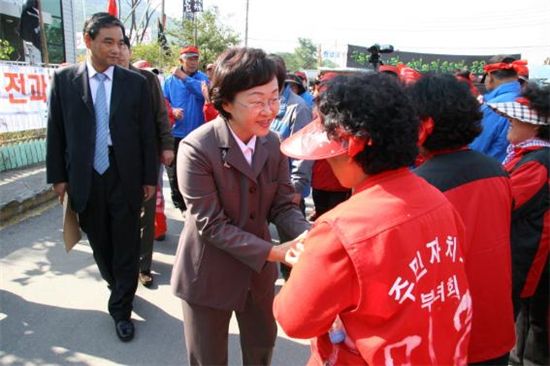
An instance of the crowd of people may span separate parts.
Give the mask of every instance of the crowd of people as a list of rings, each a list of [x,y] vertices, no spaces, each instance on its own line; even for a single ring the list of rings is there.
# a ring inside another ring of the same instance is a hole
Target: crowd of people
[[[88,53],[85,62],[55,71],[50,89],[47,137],[47,178],[62,201],[68,198],[90,243],[99,271],[109,289],[108,309],[121,342],[132,341],[136,330],[130,316],[138,283],[149,288],[153,282],[153,242],[164,239],[167,230],[162,191],[163,166],[167,169],[173,205],[182,212],[184,222],[172,270],[171,286],[182,304],[185,344],[190,365],[227,365],[229,322],[234,313],[238,322],[243,365],[269,365],[277,336],[277,322],[290,337],[311,339],[310,365],[548,365],[550,212],[550,88],[527,82],[527,62],[503,55],[495,56],[484,68],[483,83],[486,93],[479,93],[467,71],[452,75],[421,73],[405,65],[381,65],[377,71],[355,74],[324,73],[311,88],[304,72],[289,72],[282,57],[253,48],[230,48],[200,71],[201,49],[191,44],[180,49],[178,63],[163,80],[147,60],[132,61],[131,45],[120,20],[107,13],[96,13],[85,22],[83,33]],[[305,198],[312,195],[315,213],[306,218]],[[285,282],[277,295],[274,284],[281,271]],[[271,238],[269,224],[277,227],[279,243]]]

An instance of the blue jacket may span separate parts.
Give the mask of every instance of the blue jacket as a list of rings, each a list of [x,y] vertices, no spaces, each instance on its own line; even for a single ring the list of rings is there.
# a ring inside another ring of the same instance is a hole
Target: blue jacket
[[[502,84],[488,93],[484,95],[484,103],[481,108],[483,113],[482,126],[483,129],[481,133],[470,145],[471,148],[494,158],[500,162],[503,161],[506,155],[506,151],[508,144],[507,135],[509,123],[507,118],[501,116],[492,110],[486,103],[506,102],[513,101],[520,95],[521,87],[518,81],[513,81]]]
[[[304,91],[303,93],[299,95],[306,102],[307,106],[311,109],[313,109],[314,102],[314,98],[312,94],[308,91]]]
[[[306,125],[312,120],[312,115],[311,110],[303,99],[294,93],[287,84],[280,97],[280,107],[279,112],[269,128],[278,134],[282,142],[292,134],[298,131]],[[310,193],[311,176],[311,172],[313,161],[289,159],[290,167],[290,172],[291,182],[296,192],[301,193],[303,198],[307,197]]]
[[[204,117],[203,108],[205,100],[201,90],[201,82],[205,81],[208,82],[208,77],[203,73],[199,71],[182,80],[172,75],[168,77],[165,81],[163,89],[164,95],[172,107],[177,108],[182,108],[184,112],[183,118],[176,121],[172,128],[172,134],[178,138],[184,138],[192,131],[204,123]]]

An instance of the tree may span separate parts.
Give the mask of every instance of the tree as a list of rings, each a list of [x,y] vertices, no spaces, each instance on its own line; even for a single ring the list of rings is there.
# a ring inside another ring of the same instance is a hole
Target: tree
[[[123,21],[126,25],[130,20],[130,25],[127,27],[128,37],[134,44],[140,44],[143,42],[150,23],[156,13],[156,9],[158,5],[154,5],[154,1],[150,0],[125,0],[130,9],[129,13]]]
[[[215,7],[197,14],[195,21],[197,29],[197,45],[201,54],[201,62],[203,66],[209,63],[214,62],[218,55],[227,49],[238,44],[240,40],[237,33],[232,29],[222,24],[218,20],[218,11]],[[193,44],[194,24],[191,19],[185,19],[182,21],[177,21],[169,18],[166,31],[169,42],[177,48],[187,45]],[[180,54],[176,51],[175,55]],[[177,63],[177,60],[172,61]]]
[[[295,53],[285,52],[280,52],[276,54],[280,56],[281,56],[285,62],[286,67],[289,72],[294,71],[301,69],[301,64],[297,57]]]
[[[295,48],[294,52],[298,61],[301,65],[301,68],[306,69],[313,69],[318,66],[317,57],[317,48],[310,39],[302,38],[298,38],[298,42],[299,44],[297,48]]]
[[[0,39],[0,60],[10,60],[12,54],[15,50],[7,40]]]
[[[317,48],[310,39],[302,38],[298,38],[298,47],[296,47],[292,53],[284,52],[276,53],[279,55],[285,60],[286,66],[288,71],[295,71],[303,69],[315,69],[319,67],[317,56]],[[320,66],[327,67],[335,67],[338,65],[329,60],[323,60]]]

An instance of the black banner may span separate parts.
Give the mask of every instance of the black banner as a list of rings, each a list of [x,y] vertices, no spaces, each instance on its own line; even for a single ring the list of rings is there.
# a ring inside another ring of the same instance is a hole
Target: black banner
[[[456,55],[395,51],[394,52],[380,54],[380,60],[384,64],[395,64],[399,62],[406,64],[413,63],[412,67],[423,72],[428,71],[453,72],[453,69],[465,67],[475,73],[481,73],[482,66],[488,62],[493,55]],[[368,50],[368,47],[364,47],[352,45],[348,45],[347,59],[346,64],[347,67],[373,69],[371,54]],[[521,59],[521,54],[514,54],[509,55],[517,59]]]

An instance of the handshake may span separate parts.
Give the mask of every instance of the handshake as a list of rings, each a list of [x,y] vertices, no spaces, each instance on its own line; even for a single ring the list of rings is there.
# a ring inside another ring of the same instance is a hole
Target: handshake
[[[297,263],[299,259],[301,254],[304,250],[304,241],[307,235],[308,231],[306,230],[296,238],[290,241],[272,247],[267,259],[268,261],[277,262],[281,262],[291,267]]]

